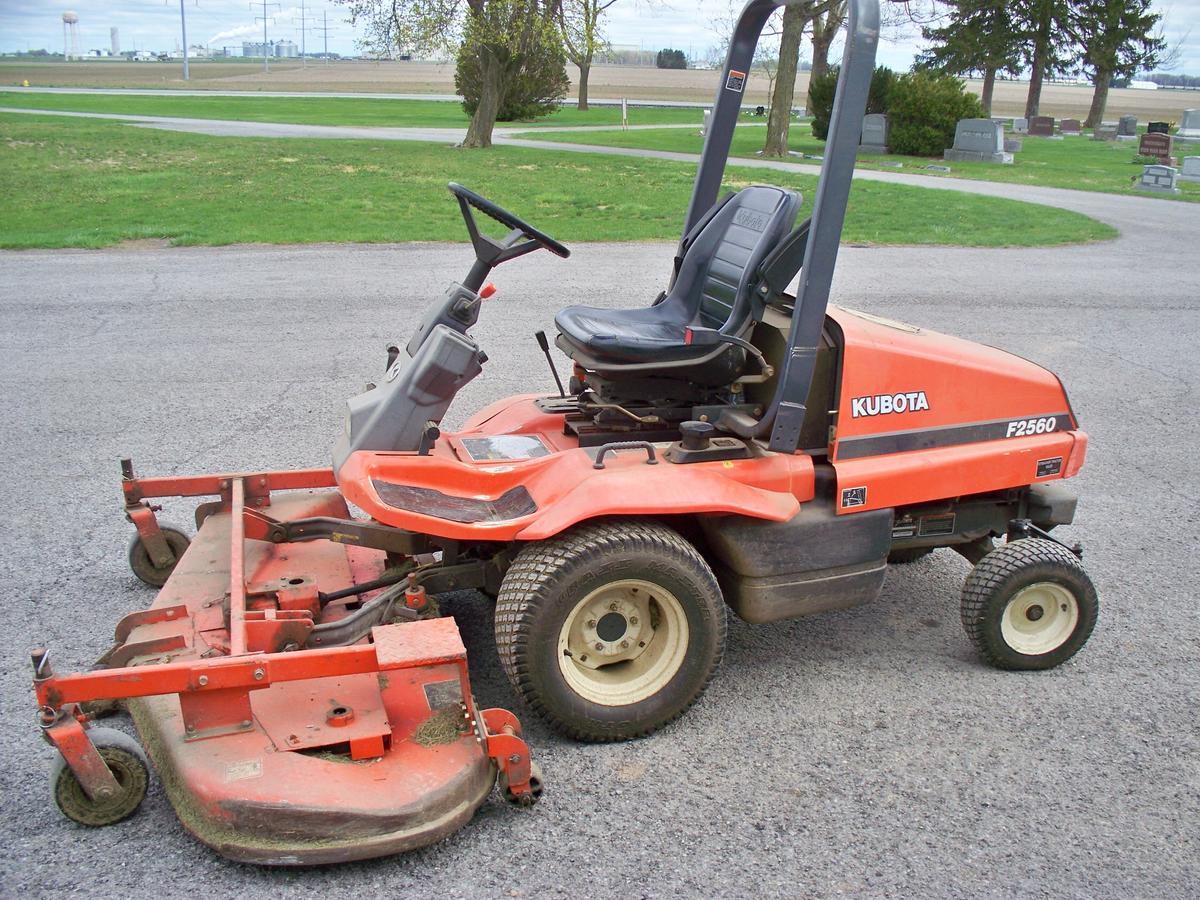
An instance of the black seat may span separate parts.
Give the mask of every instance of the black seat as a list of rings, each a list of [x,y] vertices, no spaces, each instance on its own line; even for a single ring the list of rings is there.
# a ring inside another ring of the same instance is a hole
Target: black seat
[[[799,194],[775,187],[754,185],[722,199],[684,240],[686,249],[672,288],[665,298],[647,309],[617,310],[580,306],[567,307],[556,316],[560,348],[585,368],[612,371],[631,366],[641,371],[671,368],[730,348],[725,344],[715,352],[712,346],[690,346],[684,342],[688,326],[702,326],[740,337],[751,322],[750,284],[765,256],[790,232],[801,204]]]

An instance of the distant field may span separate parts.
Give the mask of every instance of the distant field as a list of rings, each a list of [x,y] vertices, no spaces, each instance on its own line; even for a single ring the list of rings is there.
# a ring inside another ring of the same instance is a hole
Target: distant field
[[[324,125],[466,127],[469,121],[460,104],[455,102],[362,98],[304,98],[199,96],[151,96],[133,95],[6,92],[0,89],[0,107],[13,107],[121,114],[165,116]],[[620,109],[616,107],[594,107],[586,111],[565,107],[547,117],[528,122],[499,123],[506,126],[543,127],[586,125],[620,125]],[[699,123],[703,114],[697,109],[646,107],[630,110],[630,121],[642,124]]]
[[[41,63],[8,60],[0,61],[0,85],[16,85],[26,78],[32,85],[146,88],[185,88],[199,90],[388,92],[401,93],[454,93],[452,64],[405,62],[338,61],[326,65],[313,62],[302,68],[297,61],[273,62],[270,74],[263,75],[261,63],[195,61],[190,67],[192,79],[184,83],[180,63],[140,63],[106,62]],[[596,66],[591,73],[590,92],[592,97],[676,100],[711,102],[717,88],[718,72],[691,70],[679,71],[627,66]],[[1112,89],[1106,114],[1110,120],[1131,112],[1144,122],[1153,119],[1179,120],[1185,108],[1200,107],[1200,92]],[[1050,83],[1043,91],[1042,113],[1059,117],[1085,117],[1091,100],[1091,87]],[[993,112],[998,115],[1022,115],[1027,86],[1024,82],[998,82]],[[767,103],[767,81],[753,72],[747,83],[745,103]],[[808,75],[803,73],[797,77],[797,106],[804,105]],[[573,85],[578,71],[568,66]],[[967,82],[978,93],[980,81]]]
[[[1171,195],[1145,193],[1134,189],[1132,180],[1141,174],[1142,167],[1133,163],[1136,147],[1135,142],[1097,142],[1086,136],[1055,140],[1025,137],[1013,165],[960,162],[948,163],[953,171],[949,174],[924,171],[922,167],[929,164],[945,165],[942,159],[926,159],[893,155],[862,154],[856,165],[863,169],[896,170],[881,164],[886,161],[901,162],[904,172],[932,177],[974,179],[1166,198]],[[699,153],[704,143],[698,129],[648,129],[583,132],[533,131],[523,136],[554,141],[691,153]],[[825,151],[825,144],[812,137],[809,123],[795,123],[789,130],[789,149],[805,154],[821,156]],[[762,128],[740,128],[735,132],[731,154],[750,158],[762,149],[765,135]],[[1178,198],[1200,202],[1200,184],[1180,182],[1182,193]]]
[[[445,186],[452,179],[469,185],[564,241],[675,239],[692,189],[695,166],[672,162],[500,147],[488,152],[454,150],[435,144],[338,140],[220,138],[138,129],[114,122],[0,114],[0,192],[5,198],[5,214],[0,219],[0,247],[102,247],[130,240],[159,239],[181,244],[438,241],[465,241],[465,229]],[[1116,230],[1081,215],[1057,209],[962,193],[868,182],[855,184],[843,238],[846,242],[986,246],[1059,244],[1115,238]],[[772,181],[802,190],[810,207],[815,178],[774,172]],[[761,171],[729,167],[726,186],[738,188],[761,179]]]

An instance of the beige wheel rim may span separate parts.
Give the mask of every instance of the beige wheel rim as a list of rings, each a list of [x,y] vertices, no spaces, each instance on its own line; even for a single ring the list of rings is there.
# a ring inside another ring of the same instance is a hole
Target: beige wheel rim
[[[569,687],[586,700],[605,706],[623,706],[638,703],[662,691],[679,670],[687,653],[689,631],[686,616],[678,598],[658,585],[638,579],[625,579],[608,583],[585,596],[566,618],[560,631],[557,652],[561,672]]]
[[[1005,643],[1015,651],[1027,655],[1040,655],[1053,651],[1066,642],[1077,626],[1079,619],[1078,601],[1067,588],[1055,583],[1043,582],[1030,585],[1017,593],[1006,606],[1001,619],[1001,633]]]

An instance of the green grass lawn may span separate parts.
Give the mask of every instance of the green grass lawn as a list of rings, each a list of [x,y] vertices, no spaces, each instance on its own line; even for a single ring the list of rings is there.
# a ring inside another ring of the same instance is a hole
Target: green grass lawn
[[[53,110],[273,122],[296,124],[379,126],[466,127],[469,121],[460,104],[446,101],[400,100],[369,98],[322,98],[166,96],[0,92],[0,106]],[[616,107],[595,107],[582,112],[573,107],[564,107],[547,117],[527,122],[498,123],[503,127],[516,126],[531,127],[589,125],[620,125],[620,109]],[[636,124],[700,123],[703,113],[698,109],[647,107],[630,109],[630,122]]]
[[[6,199],[0,223],[0,247],[103,247],[131,239],[162,238],[177,244],[434,241],[464,241],[467,236],[456,205],[444,186],[449,179],[463,182],[566,242],[677,239],[694,179],[694,167],[688,164],[504,147],[468,152],[437,144],[343,140],[218,138],[137,128],[115,122],[0,114],[0,191]],[[876,244],[1043,245],[1107,239],[1117,235],[1112,228],[1076,213],[1007,200],[879,183],[859,183],[854,188],[843,240]],[[772,181],[803,191],[809,208],[815,178],[772,172]],[[729,167],[726,183],[736,188],[764,178],[763,172]]]
[[[937,177],[972,179],[1154,197],[1171,196],[1138,191],[1132,181],[1141,175],[1142,165],[1131,163],[1136,151],[1136,142],[1101,142],[1082,136],[1055,140],[1027,136],[1012,165],[960,162],[949,163],[952,169],[950,174],[926,172],[920,167],[931,164],[946,164],[941,160],[890,155],[862,154],[858,161],[858,168],[900,171]],[[620,130],[578,133],[540,131],[526,136],[547,140],[681,152],[699,153],[704,143],[698,128],[694,131],[683,129]],[[732,155],[750,157],[762,150],[766,130],[752,124],[744,121],[736,131],[731,149]],[[823,155],[826,144],[812,137],[809,123],[793,123],[789,133],[789,149],[811,155]],[[1200,184],[1180,182],[1182,199],[1200,201]],[[903,163],[902,169],[880,165],[886,161]],[[1177,156],[1187,153],[1177,149]]]

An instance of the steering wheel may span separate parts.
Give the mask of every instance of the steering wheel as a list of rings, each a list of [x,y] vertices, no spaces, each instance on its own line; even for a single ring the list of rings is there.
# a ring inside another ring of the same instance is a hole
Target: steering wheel
[[[482,240],[498,250],[519,249],[526,253],[536,247],[520,245],[513,247],[513,240],[500,244],[480,234],[470,211],[472,207],[523,236],[535,245],[545,248],[561,258],[569,258],[570,250],[562,244],[489,200],[459,184],[450,181],[448,188],[457,199],[478,254]],[[495,265],[522,253],[503,253],[488,261]]]

